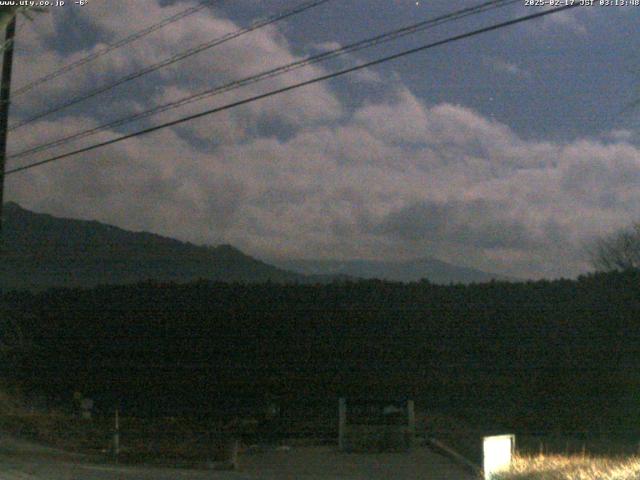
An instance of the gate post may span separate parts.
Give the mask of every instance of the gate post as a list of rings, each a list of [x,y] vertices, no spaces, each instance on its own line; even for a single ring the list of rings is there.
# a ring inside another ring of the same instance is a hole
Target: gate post
[[[346,414],[346,399],[342,397],[339,400],[339,450],[343,451],[345,446]]]
[[[409,439],[409,448],[413,448],[415,441],[415,405],[413,400],[408,400],[407,403],[408,425]]]

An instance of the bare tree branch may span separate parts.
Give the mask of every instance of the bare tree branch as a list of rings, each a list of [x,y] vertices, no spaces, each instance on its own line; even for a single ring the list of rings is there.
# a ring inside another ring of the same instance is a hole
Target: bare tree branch
[[[620,230],[608,236],[598,239],[593,246],[588,252],[592,266],[598,271],[623,271],[640,268],[640,221],[628,227]]]

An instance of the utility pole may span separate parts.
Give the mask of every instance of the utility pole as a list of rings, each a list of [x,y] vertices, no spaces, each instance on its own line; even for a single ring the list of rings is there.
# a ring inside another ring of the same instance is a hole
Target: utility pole
[[[2,74],[0,82],[0,255],[4,249],[3,246],[3,209],[4,187],[5,170],[7,143],[8,127],[9,105],[13,59],[14,47],[14,41],[16,26],[16,16],[14,15],[7,25],[5,34],[5,38],[2,69]]]

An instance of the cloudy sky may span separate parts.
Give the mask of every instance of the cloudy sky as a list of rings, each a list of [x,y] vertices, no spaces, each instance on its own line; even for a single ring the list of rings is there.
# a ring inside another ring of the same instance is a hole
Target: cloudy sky
[[[640,97],[640,57],[637,47],[640,7],[597,7],[575,9],[410,56],[355,74],[307,87],[7,177],[6,198],[39,212],[111,223],[127,229],[149,231],[200,244],[229,243],[259,258],[400,259],[429,256],[457,264],[525,278],[573,276],[588,270],[583,248],[594,238],[640,219],[640,111],[627,107]],[[321,6],[236,39],[10,132],[9,154],[231,81],[415,22],[482,2],[478,0],[333,0]],[[212,0],[209,7],[13,99],[12,124],[187,49],[236,30],[260,18],[299,4],[302,0]],[[13,86],[18,87],[195,4],[191,1],[145,0],[92,0],[84,7],[69,4],[19,22]],[[10,168],[245,97],[537,10],[520,4],[438,27],[388,44],[274,78],[31,156],[9,160]]]

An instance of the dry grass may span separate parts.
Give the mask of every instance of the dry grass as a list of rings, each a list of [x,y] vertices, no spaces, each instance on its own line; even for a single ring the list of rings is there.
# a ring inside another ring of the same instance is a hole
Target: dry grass
[[[110,433],[108,426],[103,422],[87,422],[74,417],[56,412],[47,413],[33,412],[17,412],[12,414],[0,414],[0,431],[11,434],[19,438],[33,441],[72,452],[97,453],[109,445]]]
[[[120,440],[121,444],[120,461],[128,463],[157,462],[164,464],[173,464],[194,463],[210,461],[224,461],[229,458],[232,446],[232,436],[214,429],[205,430],[183,419],[170,418],[150,420],[128,418],[121,418]],[[70,452],[98,455],[109,454],[112,443],[113,427],[113,420],[105,419],[83,420],[67,414],[18,412],[11,415],[0,413],[0,431],[9,433],[19,438],[30,440]]]
[[[125,417],[120,419],[120,438],[121,450],[120,461],[133,463],[142,462],[159,462],[165,464],[175,464],[226,461],[230,458],[233,447],[233,436],[219,425],[201,423],[181,418],[142,419]],[[31,441],[70,452],[87,454],[100,458],[110,458],[114,429],[113,418],[96,417],[92,420],[84,420],[75,415],[51,410],[47,411],[30,408],[15,394],[9,394],[0,384],[0,432],[9,434],[21,439]]]
[[[560,455],[539,455],[535,456],[516,456],[513,460],[511,467],[508,471],[494,476],[494,480],[636,480],[640,479],[640,457],[595,457],[579,455],[566,456]]]

